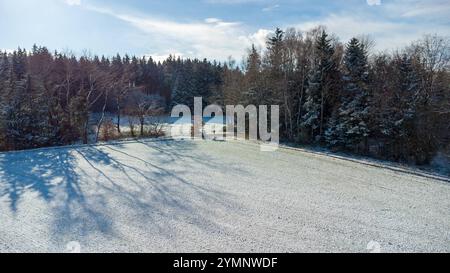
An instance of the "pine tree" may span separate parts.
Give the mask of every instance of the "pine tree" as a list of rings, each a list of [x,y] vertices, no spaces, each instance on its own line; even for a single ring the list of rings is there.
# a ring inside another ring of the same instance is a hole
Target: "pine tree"
[[[283,72],[283,43],[284,33],[281,29],[277,28],[273,36],[268,39],[266,55],[264,64],[267,74],[265,75],[266,79],[265,88],[263,88],[263,92],[262,96],[263,100],[261,103],[266,104],[283,104],[283,90],[285,87],[285,78]]]
[[[0,53],[0,100],[4,94],[7,82],[8,82],[8,78],[10,74],[10,63],[8,57],[9,56],[5,53]]]
[[[401,138],[408,135],[407,123],[414,118],[415,113],[416,101],[419,91],[419,79],[416,74],[412,65],[412,60],[406,54],[395,61],[396,70],[398,71],[396,79],[397,79],[397,83],[393,89],[393,93],[388,102],[388,108],[385,110],[382,122],[382,133],[392,138]]]
[[[328,35],[324,30],[322,33],[317,39],[316,44],[316,52],[311,71],[308,77],[308,87],[306,90],[306,99],[304,104],[304,108],[306,112],[303,116],[302,126],[309,129],[311,132],[311,140],[320,140],[322,137],[324,127],[324,123],[328,118],[329,109],[326,109],[328,104],[328,99],[334,90],[336,83],[335,77],[339,74],[334,58],[334,50],[330,43]]]
[[[0,54],[0,150],[4,150],[6,145],[6,122],[5,117],[8,105],[6,96],[9,83],[9,74],[10,66],[7,54],[2,52]]]
[[[370,96],[368,86],[368,66],[367,53],[364,46],[357,39],[353,37],[347,46],[344,58],[343,92],[340,97],[341,102],[336,114],[330,121],[329,128],[326,133],[326,138],[328,143],[333,146],[341,146],[352,149],[359,149],[360,144],[364,142],[366,150],[367,146],[367,141],[370,133],[369,124]]]
[[[193,64],[191,60],[187,60],[182,63],[180,67],[177,69],[175,81],[173,85],[172,92],[172,97],[171,101],[173,106],[180,104],[188,105],[193,110],[194,95],[195,91],[194,80],[192,76],[194,72],[194,68]]]
[[[386,105],[382,110],[382,117],[380,120],[380,132],[387,138],[387,143],[391,148],[391,153],[395,160],[406,160],[406,150],[411,150],[411,148],[406,146],[415,143],[415,120],[417,117],[417,104],[420,92],[419,78],[412,63],[413,59],[405,54],[402,56],[397,56],[391,64],[394,72],[392,76],[393,80],[389,87],[391,91],[385,99]]]
[[[13,52],[12,57],[11,66],[12,72],[15,80],[21,80],[25,78],[25,76],[27,68],[27,55],[26,51],[21,49],[22,48],[18,48],[18,50]]]
[[[282,63],[283,59],[282,56],[282,52],[284,33],[279,27],[275,31],[273,36],[269,38],[267,43],[268,57],[268,64],[272,70],[274,70],[277,72],[281,72],[282,68]]]
[[[249,104],[260,105],[262,100],[261,95],[261,82],[260,78],[261,70],[261,57],[256,49],[254,44],[252,44],[252,47],[246,61],[246,68],[245,79],[246,79],[245,83],[246,85],[242,100],[243,100],[244,104],[249,105]]]
[[[192,96],[192,101],[194,96],[202,97],[205,104],[208,103],[209,97],[211,96],[212,90],[215,84],[214,74],[211,63],[210,63],[205,59],[200,62],[195,62],[195,70],[193,76],[192,74],[194,88]]]

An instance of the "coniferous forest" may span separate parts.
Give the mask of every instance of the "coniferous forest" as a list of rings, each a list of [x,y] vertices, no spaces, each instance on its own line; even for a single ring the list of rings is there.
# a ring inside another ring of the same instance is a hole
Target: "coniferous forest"
[[[120,134],[120,118],[124,116],[136,116],[144,122],[143,116],[167,114],[173,105],[184,104],[192,107],[194,96],[201,96],[206,104],[231,105],[280,105],[280,137],[284,142],[326,147],[334,151],[342,151],[413,164],[429,164],[438,153],[450,154],[450,39],[429,34],[407,47],[379,53],[374,48],[374,41],[366,37],[353,38],[349,41],[341,41],[334,35],[319,27],[307,32],[301,32],[294,29],[276,30],[267,40],[266,49],[250,48],[242,63],[231,59],[227,62],[171,57],[160,63],[148,58],[129,56],[81,56],[53,51],[41,46],[35,46],[30,50],[21,49],[0,55],[0,150],[5,151],[89,142],[89,129],[93,115],[100,116],[105,113],[114,113],[118,121],[113,128]]]

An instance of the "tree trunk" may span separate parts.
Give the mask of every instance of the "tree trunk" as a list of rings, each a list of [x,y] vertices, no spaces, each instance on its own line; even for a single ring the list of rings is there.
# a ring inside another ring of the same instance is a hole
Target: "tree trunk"
[[[104,119],[105,113],[107,102],[108,92],[106,92],[105,95],[105,100],[102,110],[102,115],[97,125],[96,140],[95,142],[98,142],[100,130]]]
[[[323,124],[324,108],[324,93],[322,89],[321,96],[321,106],[320,123],[320,131],[319,136],[320,134],[320,139],[322,139],[323,135]]]
[[[89,121],[89,117],[85,122],[84,126],[83,139],[83,144],[88,144],[88,135]]]
[[[120,135],[121,132],[120,128],[121,114],[120,99],[118,96],[116,100],[117,106],[117,130]]]

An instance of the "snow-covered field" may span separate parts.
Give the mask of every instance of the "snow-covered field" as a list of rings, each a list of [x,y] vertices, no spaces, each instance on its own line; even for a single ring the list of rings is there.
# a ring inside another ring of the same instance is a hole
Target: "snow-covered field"
[[[263,153],[256,144],[236,142],[148,140],[102,145],[44,149],[22,152],[0,153],[0,252],[63,252],[74,246],[84,252],[316,252],[368,252],[368,245],[383,252],[450,252],[450,183],[444,181],[326,156],[288,149],[281,149],[276,152]]]

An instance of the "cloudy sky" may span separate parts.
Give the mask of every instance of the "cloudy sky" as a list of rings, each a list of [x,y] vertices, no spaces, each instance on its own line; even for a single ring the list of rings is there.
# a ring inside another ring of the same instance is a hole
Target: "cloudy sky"
[[[356,35],[369,34],[376,40],[376,50],[395,49],[421,37],[424,33],[436,33],[442,35],[450,35],[450,0],[282,0],[278,1],[264,0],[131,0],[124,1],[113,0],[0,0],[0,50],[11,50],[19,46],[29,48],[35,43],[59,50],[71,50],[79,55],[86,50],[94,54],[112,55],[118,53],[128,53],[140,56],[151,55],[159,59],[171,54],[184,56],[225,60],[229,56],[240,59],[252,42],[261,47],[268,33],[276,27],[296,27],[304,31],[320,24],[325,25],[330,31],[336,33],[343,42]]]

